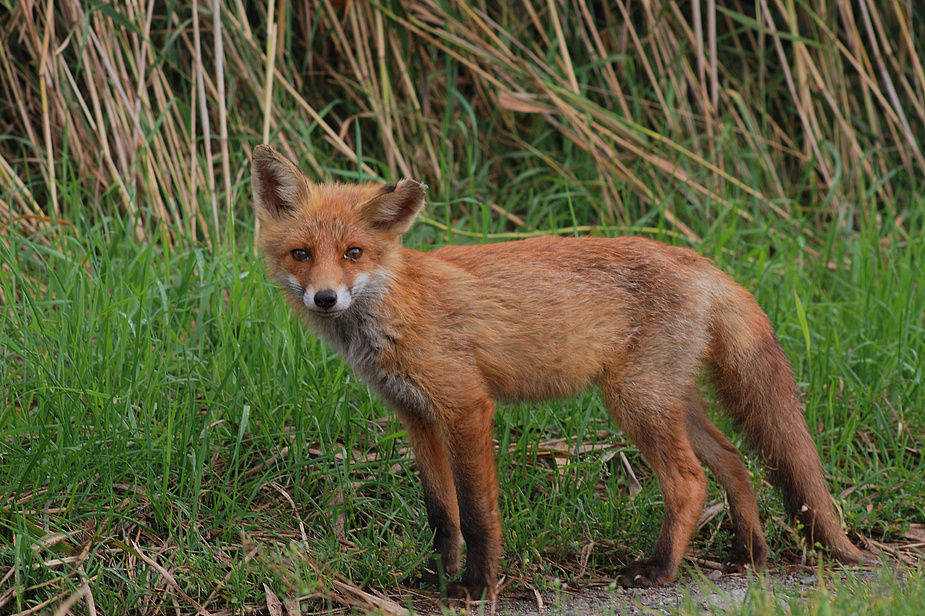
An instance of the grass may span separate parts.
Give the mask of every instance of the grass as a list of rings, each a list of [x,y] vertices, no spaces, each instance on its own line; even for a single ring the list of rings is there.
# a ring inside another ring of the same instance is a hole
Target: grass
[[[52,240],[9,235],[3,249],[3,409],[0,420],[4,504],[0,540],[7,610],[21,612],[50,599],[60,601],[87,587],[101,613],[165,612],[175,600],[185,609],[244,610],[265,604],[267,595],[309,597],[311,609],[323,609],[335,571],[359,586],[395,593],[399,581],[419,568],[430,543],[415,473],[400,427],[330,351],[306,335],[267,281],[247,241],[219,256],[197,247],[137,242],[131,222],[108,219],[62,229]],[[921,233],[888,244],[865,232],[841,243],[833,270],[795,248],[755,261],[762,240],[738,231],[724,242],[723,263],[755,291],[770,315],[807,391],[807,413],[849,529],[880,542],[895,542],[923,519],[922,403],[923,294]],[[590,393],[571,400],[501,408],[497,431],[506,548],[503,566],[516,585],[545,588],[554,576],[577,585],[591,577],[606,576],[647,550],[657,533],[660,508],[657,486],[632,447],[609,422],[596,394]],[[774,520],[784,516],[770,489],[760,486],[762,510],[778,564],[799,561],[800,544]],[[692,550],[699,557],[716,558],[730,541],[729,522],[722,513],[699,533]],[[629,497],[618,453],[625,453],[643,484],[643,492]],[[582,548],[595,543],[582,566]],[[806,316],[798,319],[797,297]],[[710,498],[722,500],[714,485]]]
[[[806,412],[847,528],[907,567],[905,581],[855,579],[783,602],[758,583],[739,613],[918,613],[923,589],[919,554],[925,517],[925,374],[925,200],[922,182],[922,21],[909,4],[871,1],[835,10],[788,2],[719,9],[718,33],[696,29],[688,5],[668,2],[655,14],[647,4],[525,3],[512,7],[429,1],[379,4],[320,1],[314,5],[225,3],[218,17],[203,5],[195,25],[190,5],[105,5],[47,3],[39,12],[21,4],[1,8],[0,252],[0,611],[15,613],[240,613],[275,610],[394,610],[411,599],[398,582],[420,568],[430,544],[422,499],[401,427],[331,351],[305,333],[266,278],[254,252],[247,166],[251,146],[267,140],[300,161],[311,175],[346,181],[411,176],[430,184],[427,214],[406,237],[406,245],[426,250],[445,243],[496,241],[535,233],[637,233],[698,249],[752,290],[774,323],[805,392]],[[612,578],[620,566],[648,551],[662,515],[657,486],[634,448],[608,420],[595,392],[563,401],[502,407],[496,418],[507,574],[516,588],[548,588]],[[756,466],[756,486],[775,565],[799,562],[803,550]],[[731,542],[729,518],[722,508],[694,538],[692,559],[716,559]],[[630,496],[621,453],[642,483],[642,492]],[[724,496],[711,484],[711,504]]]

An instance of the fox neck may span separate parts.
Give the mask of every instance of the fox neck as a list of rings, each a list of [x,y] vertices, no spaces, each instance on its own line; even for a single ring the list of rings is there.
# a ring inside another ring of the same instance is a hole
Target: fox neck
[[[309,314],[307,319],[315,334],[326,341],[353,369],[362,380],[382,397],[399,413],[422,417],[433,417],[433,404],[423,388],[401,368],[399,343],[394,337],[385,314],[388,310],[384,301],[394,281],[390,275],[380,273],[365,293],[358,297],[350,307],[335,318],[325,318]],[[398,264],[395,268],[387,270],[391,272],[401,268]]]
[[[350,308],[334,318],[326,318],[310,315],[311,326],[317,335],[328,342],[345,361],[361,374],[368,370],[376,369],[381,362],[382,354],[388,342],[382,327],[382,319],[377,310],[378,298],[363,297],[356,298]]]
[[[422,388],[394,364],[396,341],[388,332],[385,319],[379,310],[383,293],[387,292],[387,287],[376,297],[363,296],[343,313],[332,319],[312,318],[311,323],[316,334],[325,339],[354,370],[361,379],[395,408],[398,412],[423,417],[433,417],[433,405]]]

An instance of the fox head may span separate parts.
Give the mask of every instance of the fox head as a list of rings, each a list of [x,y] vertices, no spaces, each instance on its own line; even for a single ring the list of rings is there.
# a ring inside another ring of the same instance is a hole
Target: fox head
[[[425,185],[412,180],[402,180],[394,185],[370,182],[362,185],[334,184],[314,184],[291,162],[268,145],[260,145],[254,148],[252,166],[252,187],[255,212],[263,227],[258,243],[265,256],[270,275],[288,292],[290,299],[309,315],[321,318],[333,318],[347,311],[359,301],[380,294],[389,282],[390,262],[400,246],[400,236],[408,230],[423,207]]]

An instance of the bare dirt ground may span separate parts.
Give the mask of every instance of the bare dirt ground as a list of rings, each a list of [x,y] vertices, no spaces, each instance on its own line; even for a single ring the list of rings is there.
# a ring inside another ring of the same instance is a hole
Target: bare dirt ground
[[[592,586],[581,589],[568,589],[560,592],[546,591],[539,593],[521,592],[503,598],[495,613],[521,616],[614,614],[621,615],[670,613],[677,610],[684,602],[691,600],[706,612],[712,613],[718,611],[732,603],[741,603],[745,598],[750,583],[749,576],[742,574],[720,575],[697,579],[683,576],[676,584],[646,589],[609,588],[605,586]],[[773,573],[766,584],[783,589],[790,594],[800,592],[800,588],[814,588],[818,581],[814,573],[801,572]],[[756,584],[753,577],[750,584]]]
[[[603,580],[589,583],[581,588],[564,587],[559,590],[503,589],[493,611],[489,604],[476,602],[468,604],[442,605],[434,594],[414,593],[409,597],[414,614],[494,614],[498,616],[566,616],[658,614],[671,614],[683,605],[693,605],[700,611],[707,614],[720,612],[745,600],[749,588],[758,586],[764,592],[781,592],[790,597],[811,591],[819,586],[818,569],[811,567],[794,567],[786,570],[773,570],[765,572],[760,581],[747,574],[724,574],[719,571],[707,571],[698,577],[684,575],[674,584],[648,589],[626,589],[613,586]],[[859,575],[874,578],[877,574],[873,568],[866,568]],[[826,576],[840,575],[836,570],[828,570]]]
[[[624,589],[611,583],[613,578],[587,579],[579,589],[563,585],[557,590],[524,588],[524,583],[503,583],[497,603],[493,606],[486,602],[444,605],[435,592],[410,591],[395,601],[394,606],[410,606],[414,614],[492,614],[500,616],[568,616],[658,614],[676,613],[683,605],[692,606],[702,614],[719,613],[746,600],[750,588],[757,589],[764,595],[771,593],[784,599],[811,593],[820,586],[820,574],[824,583],[846,578],[849,570],[855,577],[875,583],[884,572],[883,567],[892,567],[894,576],[904,577],[904,567],[921,566],[925,559],[925,524],[912,524],[901,539],[894,543],[881,543],[868,537],[861,538],[861,546],[872,563],[846,569],[840,566],[828,566],[821,570],[818,566],[784,565],[767,569],[761,575],[724,573],[720,564],[707,559],[688,557],[684,571],[676,583],[650,589]],[[402,607],[396,614],[408,613]]]
[[[893,543],[881,543],[868,537],[862,538],[860,543],[871,564],[847,568],[836,566],[783,565],[762,571],[761,575],[724,573],[719,563],[699,557],[689,556],[677,583],[649,589],[625,589],[614,585],[611,578],[585,576],[582,566],[581,587],[549,584],[552,588],[532,588],[522,580],[502,582],[497,602],[454,602],[448,605],[441,601],[439,593],[433,590],[414,590],[406,588],[389,596],[359,588],[340,576],[335,576],[334,603],[363,612],[374,611],[390,616],[401,616],[430,614],[470,616],[482,614],[504,616],[617,616],[641,614],[670,614],[688,606],[694,613],[707,614],[720,613],[747,600],[750,592],[757,590],[761,597],[772,596],[782,601],[810,594],[821,586],[832,589],[832,582],[844,581],[850,573],[853,579],[876,584],[888,570],[901,581],[908,567],[918,567],[925,563],[925,524],[912,524],[900,540]]]

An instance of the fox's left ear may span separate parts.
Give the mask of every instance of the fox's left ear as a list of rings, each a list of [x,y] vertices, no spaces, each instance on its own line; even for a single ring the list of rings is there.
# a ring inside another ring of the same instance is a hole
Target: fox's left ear
[[[414,180],[404,179],[393,185],[384,186],[379,193],[357,206],[357,215],[372,228],[386,231],[395,236],[400,236],[409,229],[424,205],[424,194],[427,186]]]

